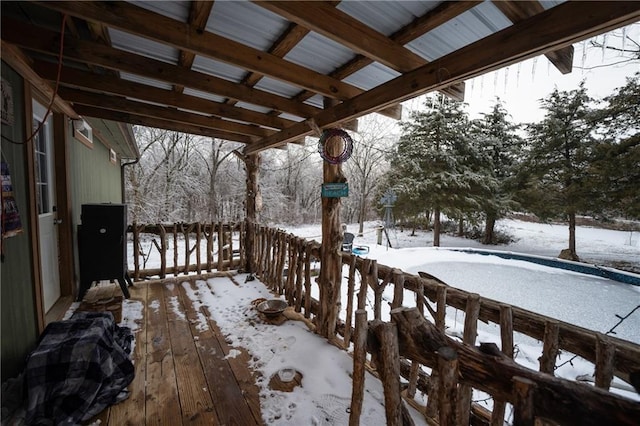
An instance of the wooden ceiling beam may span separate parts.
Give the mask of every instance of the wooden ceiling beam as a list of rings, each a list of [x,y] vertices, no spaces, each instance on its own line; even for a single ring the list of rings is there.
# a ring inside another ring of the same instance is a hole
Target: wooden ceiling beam
[[[445,1],[430,11],[416,19],[389,37],[392,40],[403,45],[408,43],[478,5],[481,1]],[[337,69],[330,74],[333,77],[341,80],[371,64],[374,60],[362,55],[356,55],[354,58]],[[442,89],[442,92],[455,99],[460,101],[464,101],[464,83],[458,83],[458,84]],[[303,101],[315,95],[314,92],[304,91],[295,96],[296,100]],[[394,113],[400,120],[401,108],[396,107],[396,112],[386,109],[387,116],[394,116]]]
[[[323,2],[311,1],[255,1],[256,4],[302,26],[320,34],[352,50],[401,73],[407,72],[425,64],[425,59],[347,14],[336,8]]]
[[[178,122],[168,121],[161,119],[130,113],[110,110],[94,106],[76,105],[77,112],[83,116],[91,117],[143,126],[165,129],[185,133],[192,134],[238,142],[245,144],[248,146],[254,142],[254,138],[243,135],[226,132],[205,127]]]
[[[111,110],[162,119],[167,121],[180,122],[186,124],[250,136],[263,137],[275,134],[275,131],[254,126],[188,112],[131,100],[118,96],[112,96],[65,87],[60,87],[58,91],[61,97],[75,105],[79,104],[98,107]]]
[[[493,0],[493,4],[513,23],[517,23],[528,18],[544,11],[544,7],[537,1],[526,1],[498,0]],[[567,74],[572,71],[574,48],[573,46],[567,46],[560,49],[544,53],[545,55],[554,66],[563,74]]]
[[[189,15],[187,23],[197,31],[204,31],[214,3],[213,1],[209,1],[191,0]],[[187,69],[191,69],[195,59],[196,55],[192,52],[180,50],[178,65]],[[184,86],[180,85],[174,85],[174,91],[181,93],[184,91]]]
[[[68,67],[63,67],[60,76],[60,83],[66,86],[92,90],[114,95],[125,96],[149,102],[166,105],[189,110],[259,125],[276,129],[281,129],[292,125],[297,122],[279,117],[217,102],[194,96],[130,81],[110,75],[98,75],[88,72]],[[41,61],[34,61],[33,66],[34,71],[44,79],[54,81],[57,77],[57,66],[53,63]]]
[[[451,84],[471,78],[538,55],[549,50],[555,50],[636,21],[640,18],[640,2],[616,1],[594,2],[566,2],[538,15],[513,25],[447,55],[424,66],[370,90],[355,98],[324,110],[313,118],[320,128],[333,125],[372,112],[382,107],[406,100],[427,92],[440,89]],[[244,153],[251,154],[311,134],[306,123],[297,124],[246,148]]]
[[[240,100],[249,103],[262,106],[280,111],[284,111],[303,118],[308,118],[322,110],[310,105],[270,93],[262,91],[206,74],[190,70],[174,65],[92,42],[72,39],[65,39],[64,58],[130,73],[171,84],[179,84],[201,91]],[[58,36],[55,32],[43,29],[24,22],[3,18],[2,23],[2,38],[27,49],[38,51],[50,55],[57,55],[58,49]]]
[[[38,2],[41,6],[90,21],[102,23],[110,27],[169,45],[179,49],[231,64],[251,71],[258,72],[278,80],[336,99],[345,100],[357,95],[363,91],[351,85],[323,74],[285,60],[276,56],[209,32],[199,32],[187,24],[153,12],[126,2],[96,2],[58,1],[54,2]]]

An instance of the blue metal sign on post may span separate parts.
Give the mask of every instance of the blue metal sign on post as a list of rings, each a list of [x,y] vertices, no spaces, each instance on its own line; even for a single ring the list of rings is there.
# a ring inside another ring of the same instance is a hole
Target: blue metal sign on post
[[[325,198],[331,198],[348,197],[348,183],[344,182],[345,183],[326,183],[322,184],[321,196]]]

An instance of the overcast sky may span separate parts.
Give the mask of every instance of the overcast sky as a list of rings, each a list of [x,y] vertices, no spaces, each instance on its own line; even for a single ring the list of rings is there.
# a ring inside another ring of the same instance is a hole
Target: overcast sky
[[[574,45],[574,57],[573,72],[563,76],[543,55],[466,82],[465,103],[469,104],[469,111],[472,118],[477,118],[481,112],[489,112],[497,97],[504,101],[507,110],[511,115],[514,122],[529,122],[540,121],[544,114],[539,107],[539,100],[547,96],[556,88],[565,91],[576,89],[581,81],[585,80],[588,94],[592,97],[600,99],[613,93],[614,89],[625,84],[625,79],[640,71],[640,61],[625,62],[620,53],[611,49],[603,49],[591,46],[588,40]],[[637,23],[596,38],[596,42],[621,49],[623,31],[626,36],[625,49],[640,50],[640,23]]]
[[[627,78],[640,71],[640,60],[628,61],[616,50],[594,47],[589,40],[574,45],[574,56],[573,71],[566,75],[561,74],[543,55],[470,80],[466,81],[465,100],[471,118],[479,118],[481,113],[489,113],[497,97],[502,100],[513,121],[517,123],[537,122],[543,118],[544,113],[540,108],[540,99],[547,97],[556,87],[560,90],[567,91],[576,89],[581,81],[585,79],[588,96],[600,99],[613,93],[614,89],[624,85]],[[626,37],[625,49],[640,50],[640,23],[636,23],[595,38],[598,43],[621,49],[623,32]],[[404,103],[405,113],[411,110],[423,109],[424,97],[422,96]],[[407,113],[404,118],[409,118]]]

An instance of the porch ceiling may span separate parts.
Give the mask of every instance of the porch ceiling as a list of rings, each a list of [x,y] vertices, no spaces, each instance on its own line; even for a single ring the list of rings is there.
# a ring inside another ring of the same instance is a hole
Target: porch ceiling
[[[245,143],[246,154],[305,140],[318,127],[353,126],[353,120],[372,111],[400,118],[399,102],[437,89],[460,100],[464,97],[464,80],[543,53],[561,72],[570,72],[573,58],[573,43],[639,20],[640,2],[493,1],[401,1],[253,2],[240,1],[2,2],[2,42],[20,47],[35,72],[53,87],[57,77],[63,14],[67,15],[58,93],[80,115],[133,124],[164,128]]]

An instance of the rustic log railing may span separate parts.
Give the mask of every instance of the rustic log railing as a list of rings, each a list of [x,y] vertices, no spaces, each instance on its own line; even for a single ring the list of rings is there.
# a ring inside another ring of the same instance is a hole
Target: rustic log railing
[[[353,393],[350,424],[358,424],[364,380],[365,350],[372,354],[369,368],[375,368],[384,384],[388,424],[411,424],[399,396],[442,425],[468,424],[471,416],[476,424],[503,425],[506,402],[514,405],[514,425],[533,425],[536,418],[552,423],[589,425],[604,424],[636,424],[640,414],[640,404],[608,391],[614,375],[628,382],[630,374],[640,374],[640,346],[635,344],[450,287],[434,279],[412,275],[344,252],[341,260],[347,268],[346,308],[332,343],[347,349],[353,341],[354,356]],[[320,293],[313,278],[319,267],[320,245],[272,228],[251,223],[246,230],[255,234],[251,268],[274,293],[283,295],[291,306],[308,318],[316,317],[321,302],[312,296]],[[594,364],[596,387],[552,376],[560,350],[577,355]],[[542,341],[539,372],[513,362],[513,335],[515,331]],[[465,311],[464,329],[461,343],[444,334],[446,307]],[[500,328],[502,352],[494,344],[476,346],[477,320],[497,324]],[[471,402],[472,388],[488,393],[494,400],[493,412]],[[440,398],[428,398],[425,407],[414,399],[417,390]],[[385,301],[383,292],[391,285],[394,299]],[[400,376],[409,381],[401,393]],[[367,303],[372,309],[374,318],[367,318]]]
[[[244,222],[236,224],[220,223],[192,223],[158,224],[151,225],[134,223],[128,228],[128,232],[132,234],[133,246],[133,270],[131,275],[135,282],[153,276],[164,278],[171,274],[175,276],[182,274],[186,275],[192,272],[199,274],[215,270],[220,271],[237,268],[245,263],[245,226]],[[150,252],[157,252],[160,262],[160,267],[148,268],[140,264],[141,257],[148,256]],[[145,242],[147,247],[142,247]]]

